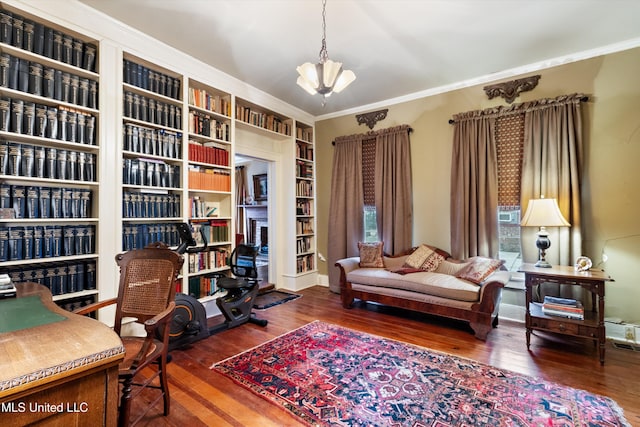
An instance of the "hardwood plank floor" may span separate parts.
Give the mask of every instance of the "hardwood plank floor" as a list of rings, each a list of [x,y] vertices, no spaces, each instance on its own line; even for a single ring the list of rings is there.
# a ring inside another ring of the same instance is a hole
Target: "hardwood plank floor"
[[[626,417],[632,426],[640,426],[640,353],[607,346],[605,365],[600,366],[596,346],[588,340],[573,339],[535,332],[531,341],[531,352],[526,349],[524,324],[504,321],[490,333],[486,342],[475,339],[469,327],[464,323],[378,306],[359,303],[352,309],[346,310],[341,307],[339,296],[330,292],[326,287],[315,286],[301,291],[302,298],[262,311],[256,311],[259,317],[270,321],[266,328],[248,324],[222,332],[193,344],[188,348],[173,351],[168,370],[171,395],[171,414],[164,418],[160,403],[137,425],[158,426],[297,426],[302,425],[282,410],[210,369],[212,364],[251,348],[314,320],[320,320],[467,358],[491,365],[613,398],[623,409]],[[144,405],[144,396],[133,404],[133,412],[137,414]]]

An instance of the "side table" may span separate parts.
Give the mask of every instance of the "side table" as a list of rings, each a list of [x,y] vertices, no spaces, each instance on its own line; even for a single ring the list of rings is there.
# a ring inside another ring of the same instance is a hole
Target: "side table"
[[[535,267],[534,264],[522,264],[519,271],[525,273],[526,301],[526,338],[527,350],[530,346],[530,338],[532,330],[538,330],[591,339],[598,344],[600,364],[604,364],[605,348],[606,341],[605,337],[604,310],[605,282],[613,280],[602,270],[593,269],[583,272],[576,271],[573,266],[554,266],[550,268]],[[554,283],[564,285],[579,286],[592,294],[592,303],[591,310],[585,310],[584,320],[577,320],[542,314],[542,304],[533,302],[533,289],[544,283]]]

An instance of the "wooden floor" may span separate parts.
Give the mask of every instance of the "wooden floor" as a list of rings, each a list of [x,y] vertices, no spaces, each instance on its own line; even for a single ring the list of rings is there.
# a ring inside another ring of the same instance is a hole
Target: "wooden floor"
[[[568,341],[557,336],[534,332],[530,353],[526,348],[524,325],[503,320],[490,334],[486,342],[475,339],[467,324],[359,303],[351,310],[341,308],[339,297],[323,287],[317,286],[301,291],[302,298],[262,311],[257,311],[258,317],[270,320],[266,328],[248,324],[222,332],[193,344],[190,348],[173,351],[168,370],[171,395],[171,411],[169,416],[163,417],[161,407],[155,408],[137,425],[158,426],[292,426],[302,425],[282,410],[209,369],[214,363],[256,346],[311,321],[320,320],[354,329],[411,343],[521,373],[611,397],[621,406],[631,426],[640,426],[640,354],[630,350],[617,349],[607,344],[605,366],[600,365],[594,344],[590,341],[576,339]],[[139,412],[142,402],[134,402],[133,412]]]

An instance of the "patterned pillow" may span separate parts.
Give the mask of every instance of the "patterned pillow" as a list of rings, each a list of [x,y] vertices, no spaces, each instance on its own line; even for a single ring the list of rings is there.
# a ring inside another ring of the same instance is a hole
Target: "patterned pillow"
[[[377,268],[384,267],[383,254],[383,242],[377,242],[371,243],[359,242],[358,244],[360,259],[359,266],[363,268]]]
[[[484,281],[487,277],[501,266],[504,262],[503,260],[499,260],[477,256],[469,259],[469,262],[466,267],[459,271],[456,277],[462,279],[470,281],[476,284],[479,284]]]
[[[405,259],[404,267],[419,269],[430,272],[435,270],[445,258],[436,248],[433,248],[426,245],[422,244],[410,255]]]
[[[425,271],[430,272],[432,272],[436,270],[440,264],[440,263],[444,261],[445,259],[443,256],[436,252],[434,252],[431,256],[427,258],[420,268]]]

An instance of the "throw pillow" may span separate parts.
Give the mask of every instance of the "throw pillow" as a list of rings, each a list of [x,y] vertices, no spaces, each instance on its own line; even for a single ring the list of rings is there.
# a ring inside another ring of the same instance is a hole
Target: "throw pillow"
[[[464,268],[469,264],[458,260],[444,260],[437,268],[434,272],[455,276]]]
[[[435,252],[430,256],[429,256],[421,266],[420,268],[425,271],[430,272],[432,272],[436,270],[440,264],[442,262],[446,259],[441,255],[436,252]]]
[[[413,251],[406,259],[404,265],[405,267],[416,268],[420,268],[422,264],[426,261],[427,258],[433,254],[433,251],[425,245],[421,245]]]
[[[383,254],[383,242],[377,242],[371,243],[359,242],[358,244],[360,259],[359,266],[363,268],[375,268],[384,267]]]
[[[476,284],[480,284],[482,282],[492,273],[501,266],[504,262],[503,260],[499,260],[477,256],[469,259],[469,262],[466,267],[459,271],[456,277],[462,279],[470,281]]]
[[[405,259],[404,267],[419,269],[426,271],[434,271],[445,258],[437,249],[424,244],[422,244],[411,254]]]

